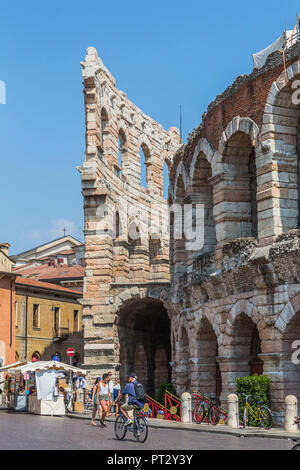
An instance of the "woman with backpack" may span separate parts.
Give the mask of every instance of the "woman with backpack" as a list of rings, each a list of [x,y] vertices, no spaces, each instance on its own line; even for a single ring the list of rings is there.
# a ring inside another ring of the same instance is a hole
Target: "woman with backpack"
[[[101,379],[102,378],[98,377],[95,382],[92,388],[90,393],[90,397],[92,401],[93,407],[92,417],[92,421],[91,423],[92,425],[97,426],[96,422],[95,424],[95,419],[97,412],[98,408],[99,410],[99,418],[101,423],[101,417],[100,406],[97,397],[97,393],[98,385]]]

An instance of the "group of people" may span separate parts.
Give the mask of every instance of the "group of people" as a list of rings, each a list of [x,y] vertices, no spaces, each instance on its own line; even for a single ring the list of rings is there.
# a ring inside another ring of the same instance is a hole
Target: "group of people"
[[[93,405],[92,421],[92,425],[97,426],[95,422],[97,411],[99,412],[100,424],[101,427],[106,427],[105,420],[106,417],[111,415],[111,409],[114,404],[115,406],[115,415],[117,416],[119,412],[119,402],[122,397],[128,396],[127,403],[121,405],[120,410],[126,419],[126,426],[132,424],[133,420],[129,417],[128,413],[130,413],[135,409],[143,409],[144,405],[143,394],[144,396],[143,386],[137,382],[137,377],[135,373],[131,373],[128,378],[128,382],[122,390],[118,379],[112,380],[112,371],[104,374],[102,378],[100,377],[97,378],[91,391],[91,397]],[[137,393],[137,385],[142,388],[142,394]]]

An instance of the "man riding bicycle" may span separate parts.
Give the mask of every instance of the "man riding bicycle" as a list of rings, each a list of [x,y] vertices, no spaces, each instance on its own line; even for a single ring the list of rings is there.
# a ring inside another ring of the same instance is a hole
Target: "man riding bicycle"
[[[120,395],[116,402],[118,402],[122,396],[128,395],[128,403],[124,404],[120,408],[121,413],[125,416],[126,420],[125,426],[129,426],[129,425],[133,424],[133,419],[130,418],[128,413],[132,412],[134,410],[140,410],[144,408],[144,403],[142,399],[137,399],[136,386],[138,385],[142,387],[141,384],[138,384],[136,374],[131,373],[128,378],[128,382],[125,387],[121,390]]]

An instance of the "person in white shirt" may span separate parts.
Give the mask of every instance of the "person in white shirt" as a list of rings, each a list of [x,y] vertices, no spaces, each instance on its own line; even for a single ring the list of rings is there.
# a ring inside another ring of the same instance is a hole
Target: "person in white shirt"
[[[111,396],[112,402],[110,403],[108,412],[107,416],[111,416],[111,406],[115,404],[114,401],[113,395],[114,383],[112,379],[112,372],[110,371],[106,374],[108,374],[109,381],[108,386],[109,384],[109,389]]]

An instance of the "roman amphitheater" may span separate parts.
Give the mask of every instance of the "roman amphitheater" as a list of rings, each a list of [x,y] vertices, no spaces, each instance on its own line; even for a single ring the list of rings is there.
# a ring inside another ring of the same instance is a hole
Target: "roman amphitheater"
[[[292,360],[293,342],[300,339],[300,218],[299,214],[300,106],[297,91],[300,78],[300,41],[283,54],[274,52],[263,67],[240,77],[210,104],[199,127],[190,134],[186,145],[182,145],[177,128],[165,130],[133,104],[116,86],[115,79],[105,67],[95,48],[89,48],[83,66],[86,125],[86,150],[84,162],[80,168],[85,218],[86,274],[83,304],[85,364],[93,378],[110,369],[123,380],[131,369],[136,372],[151,396],[155,394],[161,382],[172,381],[178,392],[197,390],[216,393],[223,403],[229,393],[234,391],[236,377],[263,373],[271,378],[272,406],[279,421],[283,418],[285,396],[291,394],[300,398],[300,366]],[[170,181],[168,201],[163,197],[163,165],[168,167]],[[185,213],[191,217],[193,232],[185,230]],[[201,243],[194,239],[198,229],[203,235]]]

